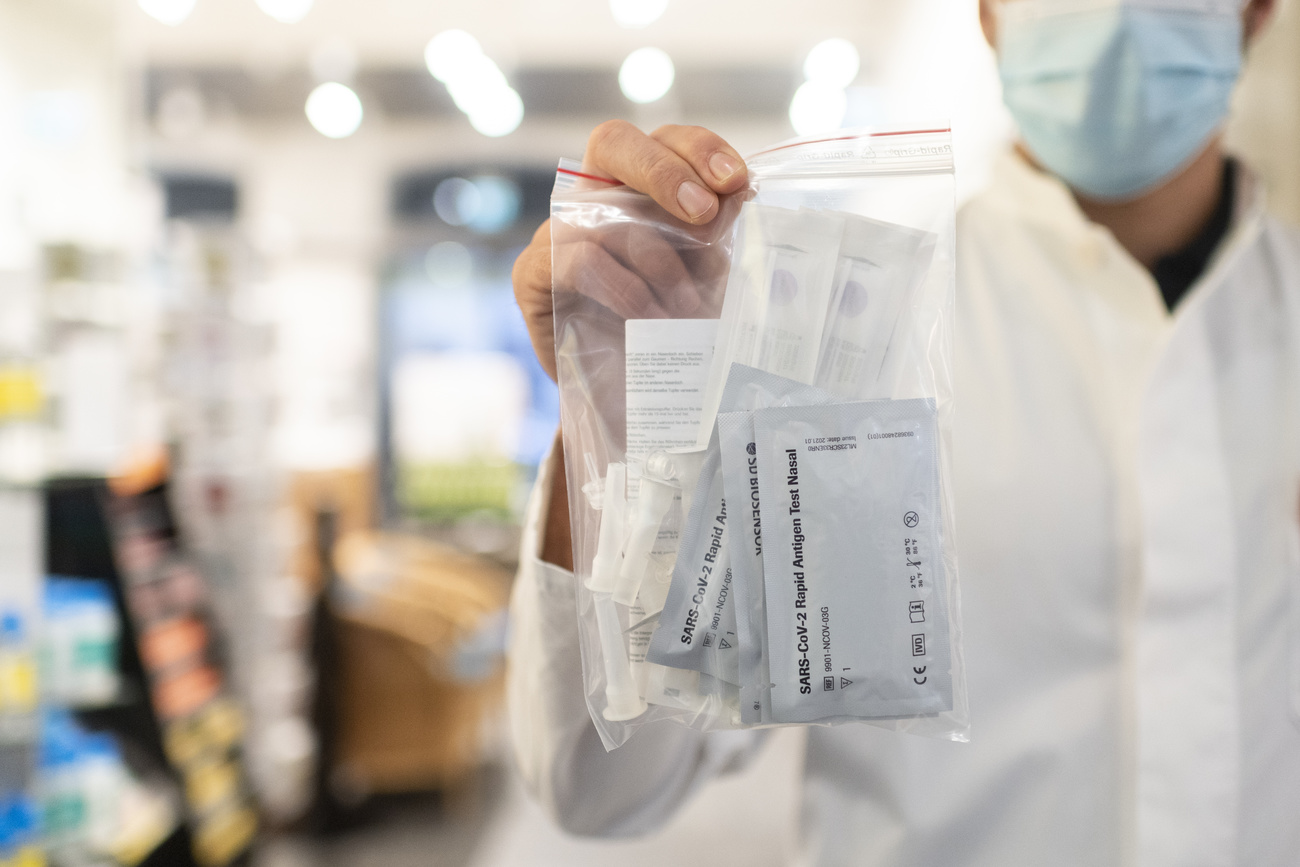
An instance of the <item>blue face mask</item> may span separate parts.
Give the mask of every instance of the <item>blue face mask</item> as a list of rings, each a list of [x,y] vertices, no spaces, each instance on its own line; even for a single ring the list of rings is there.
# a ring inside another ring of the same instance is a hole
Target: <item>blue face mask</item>
[[[1032,155],[1044,166],[1082,194],[1099,199],[1121,200],[1134,197],[1168,179],[1201,151],[1226,118],[1231,92],[1240,70],[1242,30],[1235,3],[1218,12],[1194,11],[1158,3],[1142,7],[1102,2],[1068,4],[1069,12],[1052,2],[1023,1],[1004,5],[999,26],[999,68],[1006,102]]]

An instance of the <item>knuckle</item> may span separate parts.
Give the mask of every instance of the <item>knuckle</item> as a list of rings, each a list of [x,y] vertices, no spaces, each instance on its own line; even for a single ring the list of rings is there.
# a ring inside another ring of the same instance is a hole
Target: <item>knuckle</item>
[[[684,127],[674,124],[665,124],[656,128],[650,137],[662,142],[666,139],[673,138]]]
[[[698,140],[713,145],[722,143],[721,137],[711,130],[705,127],[698,125],[691,125],[683,128],[685,133]]]
[[[728,149],[725,141],[718,135],[702,127],[689,127],[688,146],[694,157],[701,160],[706,159],[717,151]]]
[[[664,196],[674,192],[684,178],[684,174],[681,168],[674,160],[662,155],[655,155],[649,159],[644,168],[644,175],[649,186],[654,190],[660,191]]]
[[[626,136],[628,130],[631,126],[629,122],[619,119],[604,121],[594,128],[588,139],[588,150],[590,154],[597,154],[608,148],[611,144]]]

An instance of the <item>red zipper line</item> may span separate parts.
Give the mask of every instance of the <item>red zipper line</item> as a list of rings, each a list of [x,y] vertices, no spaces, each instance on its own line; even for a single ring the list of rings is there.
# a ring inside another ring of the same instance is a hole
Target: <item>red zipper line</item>
[[[563,168],[557,168],[557,172],[563,174],[590,180],[607,183],[613,185],[622,185],[622,182],[612,179],[585,173]]]
[[[863,137],[859,134],[850,135],[805,141],[796,142],[771,148],[758,152],[753,156],[758,156],[789,148],[851,140]],[[869,133],[866,137],[887,137],[891,136],[945,133],[950,133],[952,128],[935,128],[937,129],[889,131],[873,133]],[[613,185],[624,185],[620,181],[560,167],[556,172],[563,174]]]
[[[805,141],[801,141],[778,146],[757,152],[752,156],[760,156],[789,148],[851,140],[863,137],[859,134],[850,135]],[[952,128],[938,128],[934,129],[890,131],[866,134],[868,138],[893,136],[944,133],[950,133]]]

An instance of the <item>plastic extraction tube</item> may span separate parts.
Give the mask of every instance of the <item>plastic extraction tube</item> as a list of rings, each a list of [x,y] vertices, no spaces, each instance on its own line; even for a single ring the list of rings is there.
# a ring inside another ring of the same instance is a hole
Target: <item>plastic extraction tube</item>
[[[626,464],[614,461],[608,465],[601,501],[601,516],[596,550],[586,587],[597,593],[610,593],[615,590],[620,574],[619,566],[626,521]]]
[[[640,695],[630,665],[616,609],[613,601],[608,594],[598,593],[593,596],[606,680],[606,707],[603,712],[604,718],[611,721],[626,721],[641,715],[648,707]]]
[[[657,538],[661,524],[679,490],[677,486],[643,474],[641,481],[636,509],[631,525],[625,554],[613,592],[613,600],[624,605],[631,605],[635,600],[649,565],[650,556]]]

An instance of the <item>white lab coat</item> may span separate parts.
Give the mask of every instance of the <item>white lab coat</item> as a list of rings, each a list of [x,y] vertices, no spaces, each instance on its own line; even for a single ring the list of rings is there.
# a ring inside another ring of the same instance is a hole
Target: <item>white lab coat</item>
[[[1256,183],[1243,171],[1232,231],[1174,316],[1167,313],[1154,280],[1102,228],[1087,222],[1063,184],[1008,154],[988,190],[963,209],[958,224],[957,418],[953,441],[956,517],[972,727],[970,744],[930,740],[857,725],[808,729],[800,847],[806,864],[971,867],[1122,865],[1157,867],[1300,864],[1300,560],[1296,548],[1298,431],[1291,407],[1300,339],[1300,237],[1264,215]],[[630,834],[653,828],[698,784],[744,757],[762,737],[754,732],[700,734],[665,722],[642,730],[624,748],[605,754],[583,704],[572,575],[537,560],[548,467],[531,508],[514,600],[509,698],[516,755],[529,788],[566,828],[592,834]]]

